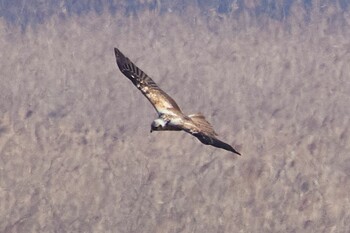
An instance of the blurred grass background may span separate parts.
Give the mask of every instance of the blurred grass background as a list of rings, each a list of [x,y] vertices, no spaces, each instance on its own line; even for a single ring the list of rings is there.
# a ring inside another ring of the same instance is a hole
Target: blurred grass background
[[[350,152],[349,126],[350,104],[350,68],[349,15],[347,3],[343,1],[286,1],[279,5],[275,2],[243,1],[115,1],[76,1],[76,5],[67,1],[2,1],[0,27],[0,232],[349,232]],[[113,47],[119,48],[176,100],[185,113],[203,112],[223,139],[233,145],[243,156],[237,157],[228,152],[203,145],[194,138],[182,132],[156,132],[149,135],[150,125],[157,113],[137,89],[116,68]]]

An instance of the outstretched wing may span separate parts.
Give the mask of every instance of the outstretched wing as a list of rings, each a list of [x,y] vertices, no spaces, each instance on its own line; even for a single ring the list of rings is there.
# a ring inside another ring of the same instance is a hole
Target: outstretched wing
[[[242,155],[237,151],[230,145],[220,140],[213,136],[206,135],[205,133],[201,132],[195,132],[190,134],[194,135],[193,136],[197,137],[199,141],[200,141],[204,144],[213,146],[215,147],[224,149],[230,151],[239,155]]]
[[[205,118],[201,113],[196,113],[198,114],[191,114],[187,116],[190,118],[191,118],[192,122],[199,128],[207,134],[209,135],[216,136],[218,135],[215,131],[212,126]]]
[[[116,59],[117,64],[121,72],[129,79],[133,82],[133,83],[143,94],[149,100],[159,114],[160,113],[164,112],[168,109],[174,109],[181,112],[180,108],[174,100],[170,96],[160,89],[154,81],[145,73],[140,69],[128,58],[116,48],[114,48]]]
[[[189,117],[191,121],[188,121],[181,125],[181,128],[185,131],[191,134],[204,144],[213,146],[215,147],[224,149],[230,151],[239,155],[242,155],[237,151],[230,145],[216,138],[217,134],[214,130],[210,123],[207,121],[203,115],[199,113],[200,114],[192,114],[187,117]]]

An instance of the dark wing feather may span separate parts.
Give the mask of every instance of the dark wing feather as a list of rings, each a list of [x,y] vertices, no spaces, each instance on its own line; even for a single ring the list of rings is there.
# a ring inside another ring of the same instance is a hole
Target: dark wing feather
[[[157,84],[145,73],[140,69],[128,58],[116,48],[113,50],[115,51],[116,61],[118,66],[120,70],[127,78],[131,80],[134,85],[141,91],[152,104],[158,113],[160,113],[166,109],[175,109],[181,112],[180,108],[174,100],[157,86]]]
[[[196,138],[204,144],[209,145],[210,145],[215,147],[224,149],[230,151],[239,155],[242,155],[237,151],[230,145],[226,143],[221,141],[215,137],[213,136],[209,136],[203,133],[199,132],[195,132],[190,134],[194,135],[192,136],[198,137]]]

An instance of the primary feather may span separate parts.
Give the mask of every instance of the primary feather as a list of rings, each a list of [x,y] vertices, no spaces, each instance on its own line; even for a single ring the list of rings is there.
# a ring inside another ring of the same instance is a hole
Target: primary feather
[[[140,69],[132,62],[122,53],[115,47],[115,52],[117,64],[120,70],[146,97],[151,103],[159,114],[164,109],[172,108],[176,109],[180,112],[180,109],[176,102],[168,95],[164,91],[160,89],[154,81],[144,72]]]
[[[204,144],[227,150],[240,155],[232,146],[216,138],[217,134],[211,125],[202,114],[192,114],[187,116],[183,114],[176,102],[171,97],[158,87],[156,83],[144,72],[139,68],[128,58],[116,48],[114,50],[118,67],[123,74],[133,83],[152,104],[158,113],[159,118],[154,121],[151,126],[151,132],[155,130],[159,131],[164,130],[174,131],[183,130],[194,136]]]

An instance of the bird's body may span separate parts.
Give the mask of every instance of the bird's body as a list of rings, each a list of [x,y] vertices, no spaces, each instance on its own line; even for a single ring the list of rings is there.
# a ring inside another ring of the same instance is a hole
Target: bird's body
[[[152,104],[158,114],[158,118],[153,121],[151,127],[151,131],[178,131],[183,130],[198,138],[203,144],[210,145],[227,150],[240,155],[233,147],[223,142],[216,138],[217,134],[209,123],[202,114],[198,113],[198,114],[185,115],[175,101],[170,96],[160,89],[154,81],[126,57],[116,48],[114,49],[117,63],[120,70],[127,78],[131,80],[134,84]]]

